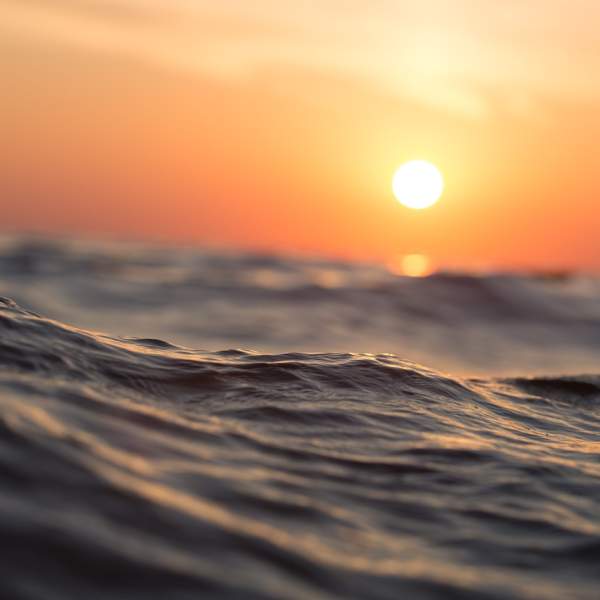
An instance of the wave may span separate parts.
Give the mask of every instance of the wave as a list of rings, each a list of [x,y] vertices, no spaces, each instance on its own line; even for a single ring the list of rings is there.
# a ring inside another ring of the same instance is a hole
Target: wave
[[[0,567],[0,593],[9,598],[189,598],[193,597],[280,598],[597,598],[600,543],[600,461],[600,379],[597,375],[523,378],[456,377],[386,354],[224,351],[198,351],[151,338],[122,338],[73,327],[23,309],[9,299],[0,299],[0,507],[0,530],[5,551]]]
[[[265,354],[343,352],[391,353],[451,373],[509,376],[595,372],[600,361],[600,279],[576,274],[547,277],[519,274],[474,274],[440,273],[424,278],[397,277],[380,266],[327,260],[281,257],[221,251],[76,241],[6,238],[0,245],[0,295],[12,297],[24,306],[55,319],[118,336],[124,334],[159,339],[194,348],[248,348]]]

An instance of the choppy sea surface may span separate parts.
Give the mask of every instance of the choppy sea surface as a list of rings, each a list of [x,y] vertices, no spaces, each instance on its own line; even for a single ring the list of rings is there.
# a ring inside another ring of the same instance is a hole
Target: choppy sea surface
[[[419,279],[398,277],[377,266],[158,246],[5,237],[0,242],[0,568],[0,597],[11,599],[190,599],[194,598],[309,599],[594,599],[600,598],[600,280],[582,275],[439,274]]]

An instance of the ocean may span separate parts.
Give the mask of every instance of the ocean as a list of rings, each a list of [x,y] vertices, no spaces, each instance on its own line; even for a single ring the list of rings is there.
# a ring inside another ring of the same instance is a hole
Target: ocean
[[[595,600],[600,597],[600,280],[592,275],[446,272],[422,278],[398,277],[379,265],[208,249],[11,236],[0,241],[0,597],[13,600],[246,598],[251,599],[468,599]]]

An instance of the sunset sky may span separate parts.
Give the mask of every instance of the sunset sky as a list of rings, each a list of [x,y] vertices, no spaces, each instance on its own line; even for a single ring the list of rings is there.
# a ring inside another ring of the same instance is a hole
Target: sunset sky
[[[181,0],[0,0],[0,134],[0,201],[3,231],[34,231],[156,239],[386,261],[397,254],[426,253],[439,265],[600,269],[600,3],[594,0],[330,0],[295,2],[284,0],[227,1]],[[440,202],[425,211],[410,211],[395,200],[390,186],[395,169],[410,159],[425,159],[439,166],[447,186]]]

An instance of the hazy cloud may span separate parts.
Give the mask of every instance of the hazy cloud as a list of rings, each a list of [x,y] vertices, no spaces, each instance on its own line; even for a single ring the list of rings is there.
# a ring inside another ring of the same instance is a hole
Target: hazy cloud
[[[0,4],[0,28],[15,34],[107,52],[118,52],[167,67],[196,70],[220,77],[245,77],[268,66],[286,64],[331,70],[372,81],[376,86],[452,112],[475,118],[485,117],[491,109],[486,95],[480,93],[481,87],[515,88],[511,97],[527,97],[527,101],[509,101],[507,107],[529,112],[533,98],[543,93],[600,97],[600,82],[589,75],[597,69],[600,49],[594,17],[600,17],[600,5],[582,1],[528,2],[483,0],[476,2],[465,0],[376,1],[336,0],[297,3],[284,0],[230,1],[224,4],[206,0],[53,0],[3,0]]]

